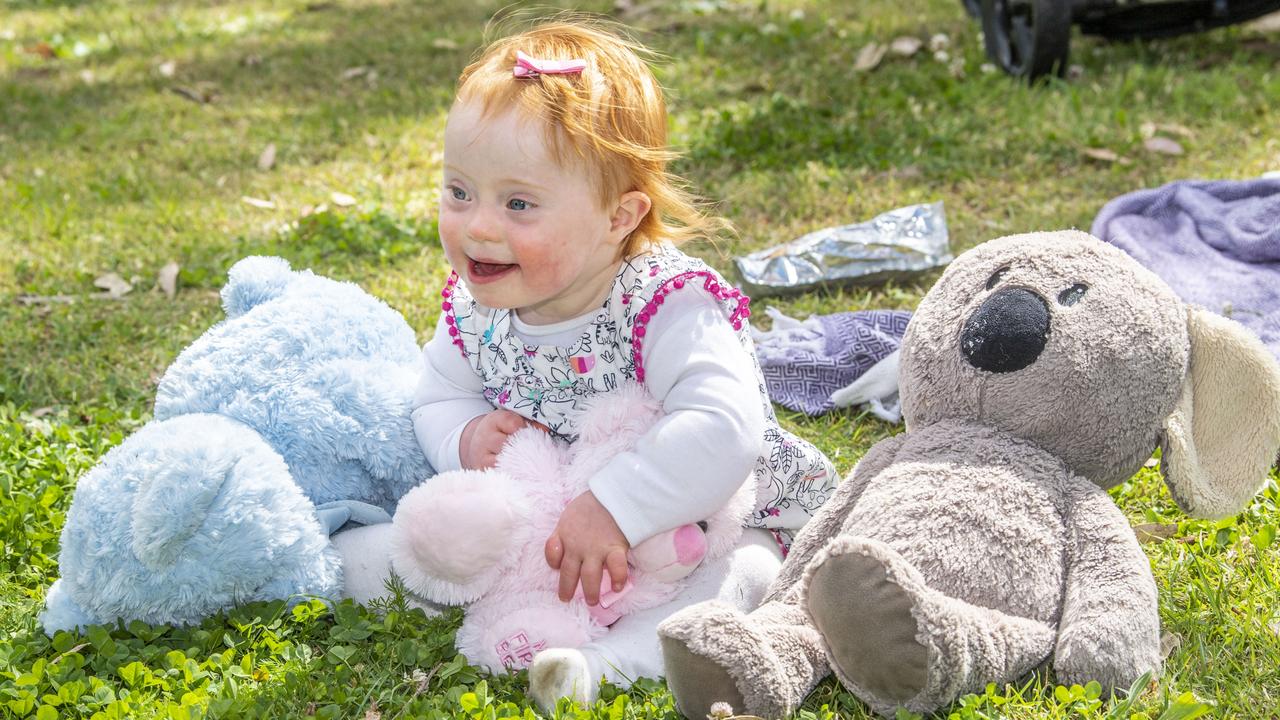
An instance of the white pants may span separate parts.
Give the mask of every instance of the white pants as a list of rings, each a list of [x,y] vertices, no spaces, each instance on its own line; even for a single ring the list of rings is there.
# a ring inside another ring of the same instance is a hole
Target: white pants
[[[628,687],[639,677],[659,678],[665,675],[656,627],[663,620],[680,609],[706,600],[717,599],[745,612],[756,608],[781,567],[782,559],[778,545],[770,533],[759,529],[745,529],[736,547],[723,557],[704,563],[685,579],[686,586],[666,604],[631,614],[619,619],[604,636],[579,648],[588,661],[593,681],[603,676],[617,686]],[[362,603],[387,595],[385,584],[391,572],[387,550],[391,525],[385,523],[351,529],[333,536],[332,541],[343,557],[344,595]],[[409,602],[433,615],[441,607],[412,596]]]
[[[387,582],[393,576],[389,550],[393,526],[390,522],[372,525],[360,526],[331,535],[330,542],[342,557],[343,577],[343,598],[349,598],[366,605],[372,600],[389,596]],[[408,591],[406,598],[409,606],[423,609],[428,616],[440,614],[446,606],[435,604]]]
[[[759,529],[745,529],[736,547],[726,555],[702,565],[686,578],[686,586],[666,604],[631,614],[619,619],[604,636],[579,648],[589,663],[592,679],[597,680],[602,676],[615,685],[628,688],[639,677],[657,678],[665,676],[656,626],[679,609],[707,600],[717,599],[745,612],[756,609],[781,566],[782,558],[778,545],[770,533]]]

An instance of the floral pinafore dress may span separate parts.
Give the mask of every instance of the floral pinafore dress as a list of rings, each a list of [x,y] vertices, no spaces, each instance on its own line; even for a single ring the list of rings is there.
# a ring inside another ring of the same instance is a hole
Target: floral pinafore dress
[[[644,382],[644,328],[661,309],[667,296],[680,292],[705,292],[718,300],[745,350],[755,356],[747,321],[749,299],[706,264],[669,246],[662,246],[622,262],[607,300],[579,338],[570,346],[528,346],[514,332],[511,321],[512,309],[491,309],[477,303],[454,272],[445,283],[442,307],[452,340],[483,382],[485,398],[496,408],[504,408],[548,426],[552,432],[572,442],[579,433],[574,425],[580,400],[595,393],[612,391],[625,381]],[[829,497],[837,481],[833,465],[818,449],[779,426],[756,362],[760,401],[764,407],[766,420],[760,455],[753,472],[757,487],[757,505],[745,525],[771,530],[786,552],[794,535]]]

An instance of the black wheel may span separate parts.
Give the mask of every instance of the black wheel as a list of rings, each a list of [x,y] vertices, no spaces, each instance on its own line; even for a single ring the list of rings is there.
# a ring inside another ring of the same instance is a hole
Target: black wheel
[[[981,0],[983,30],[988,56],[1008,74],[1032,81],[1051,73],[1063,74],[1066,68],[1071,30],[1072,8],[1071,0]]]
[[[1156,4],[1137,3],[1116,5],[1087,3],[1081,5],[1080,12],[1075,18],[1083,34],[1100,36],[1112,40],[1125,41],[1140,38],[1162,38],[1191,33],[1243,22],[1280,10],[1280,0],[1223,0],[1219,3],[1206,0],[1165,0]]]

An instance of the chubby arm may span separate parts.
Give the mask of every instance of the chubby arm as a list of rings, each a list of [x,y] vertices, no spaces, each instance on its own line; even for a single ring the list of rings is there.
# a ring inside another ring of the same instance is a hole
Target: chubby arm
[[[452,343],[442,314],[434,335],[423,348],[424,367],[413,401],[412,417],[416,437],[431,466],[440,472],[463,468],[459,452],[462,433],[471,420],[491,412],[494,408],[483,398],[483,384],[466,359]]]
[[[644,345],[645,386],[662,403],[663,417],[637,441],[634,450],[616,456],[590,482],[591,491],[614,518],[632,546],[664,531],[705,519],[721,509],[749,477],[761,453],[764,431],[764,409],[752,357],[741,345],[724,314],[713,299],[696,292],[673,293],[647,328]]]
[[[1077,489],[1068,510],[1068,562],[1066,586],[1053,665],[1060,683],[1085,684],[1093,679],[1102,684],[1106,692],[1127,688],[1146,671],[1157,672],[1161,665],[1157,590],[1146,554],[1142,551],[1126,518],[1105,492],[1091,485]]]
[[[828,542],[842,531],[845,518],[858,501],[871,479],[892,463],[905,438],[905,432],[880,441],[872,447],[857,464],[854,469],[836,488],[833,494],[796,537],[779,574],[767,593],[765,601],[776,600],[786,601],[790,589],[798,583],[808,563]]]

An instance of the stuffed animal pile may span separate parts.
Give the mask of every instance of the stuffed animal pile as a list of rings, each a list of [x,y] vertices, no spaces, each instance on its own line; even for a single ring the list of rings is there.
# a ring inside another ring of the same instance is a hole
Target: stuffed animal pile
[[[714,702],[728,702],[738,713],[783,718],[829,673],[878,713],[891,718],[899,708],[928,714],[989,683],[1011,682],[1049,660],[1060,683],[1100,682],[1107,691],[1124,688],[1161,665],[1156,584],[1130,525],[1105,491],[1131,477],[1159,446],[1164,479],[1175,501],[1193,516],[1216,517],[1240,511],[1265,480],[1280,443],[1280,366],[1256,337],[1235,322],[1182,303],[1165,283],[1120,251],[1078,231],[1011,236],[980,245],[955,260],[923,300],[908,326],[901,352],[900,383],[906,432],[876,444],[798,538],[763,606],[746,615],[713,601],[686,608],[659,626],[668,680],[682,714],[702,718]]]
[[[409,407],[422,363],[415,335],[398,313],[352,284],[294,271],[281,258],[249,257],[233,266],[221,297],[227,316],[179,355],[160,382],[152,421],[104,456],[99,465],[79,480],[62,534],[59,579],[49,591],[41,622],[47,632],[121,619],[187,625],[243,602],[313,595],[337,599],[343,592],[343,562],[329,540],[329,532],[349,519],[368,522],[388,518],[400,496],[432,474],[414,436]]]
[[[611,593],[607,571],[600,604],[589,607],[580,594],[567,604],[557,599],[558,575],[544,559],[544,546],[567,503],[588,489],[589,479],[615,456],[627,450],[660,418],[660,405],[638,385],[624,385],[614,392],[584,401],[580,437],[570,446],[533,427],[515,433],[500,454],[495,469],[443,472],[405,496],[396,511],[391,539],[393,568],[413,592],[433,602],[466,606],[466,617],[456,636],[458,649],[470,661],[496,672],[523,669],[541,648],[576,648],[603,634],[618,617],[666,602],[680,587],[679,581],[703,561],[720,557],[732,549],[754,504],[755,486],[747,480],[724,508],[698,525],[686,525],[642,542],[630,551],[628,584],[621,593]]]

